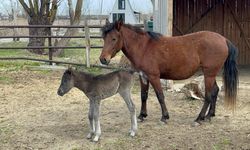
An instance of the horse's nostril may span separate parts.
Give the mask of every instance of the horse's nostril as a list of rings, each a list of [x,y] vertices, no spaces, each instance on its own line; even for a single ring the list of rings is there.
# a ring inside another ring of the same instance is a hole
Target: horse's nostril
[[[106,58],[100,58],[101,63],[103,64],[107,64],[107,62]]]

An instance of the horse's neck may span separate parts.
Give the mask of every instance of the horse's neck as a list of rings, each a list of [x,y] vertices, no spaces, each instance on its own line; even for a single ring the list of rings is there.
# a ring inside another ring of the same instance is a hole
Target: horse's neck
[[[130,61],[136,66],[142,58],[143,57],[145,44],[146,44],[148,39],[147,38],[145,35],[136,33],[130,29],[123,27],[121,29],[123,36],[123,46],[122,50],[123,52]]]
[[[92,76],[88,74],[86,74],[82,72],[78,72],[78,73],[79,74],[75,75],[74,82],[74,86],[79,89],[83,91],[85,93],[87,92],[90,81],[91,83]]]

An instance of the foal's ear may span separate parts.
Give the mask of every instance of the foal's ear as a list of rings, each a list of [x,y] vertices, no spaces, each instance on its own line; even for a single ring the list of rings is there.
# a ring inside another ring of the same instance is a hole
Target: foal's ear
[[[72,75],[73,70],[72,66],[69,66],[67,70],[67,73],[71,75]]]
[[[115,27],[119,32],[122,25],[123,25],[123,21],[122,17],[117,21],[115,23]]]

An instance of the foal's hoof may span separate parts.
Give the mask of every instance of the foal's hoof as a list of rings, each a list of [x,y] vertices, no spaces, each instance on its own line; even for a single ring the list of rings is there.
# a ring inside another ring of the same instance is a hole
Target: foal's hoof
[[[89,139],[91,139],[94,134],[93,133],[89,133],[86,138]]]
[[[192,123],[191,126],[194,127],[200,126],[201,124],[202,123],[196,121]]]
[[[135,137],[136,133],[135,131],[130,131],[129,134],[131,137]]]
[[[95,136],[93,139],[93,142],[98,142],[99,140],[99,136]]]
[[[144,122],[146,120],[144,118],[148,117],[147,116],[147,114],[141,114],[138,116],[138,120],[139,118],[140,122]]]

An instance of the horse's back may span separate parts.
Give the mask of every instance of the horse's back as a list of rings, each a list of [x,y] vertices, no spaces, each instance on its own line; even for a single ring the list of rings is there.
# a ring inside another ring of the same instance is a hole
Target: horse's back
[[[180,79],[184,79],[188,78],[194,74],[200,67],[203,68],[215,69],[216,71],[221,68],[222,64],[224,63],[226,59],[228,54],[228,50],[225,38],[219,34],[214,32],[206,31],[199,32],[188,34],[183,36],[169,37],[163,37],[161,40],[157,50],[157,51],[153,53],[157,53],[157,59],[151,61],[157,61],[161,74],[161,78],[173,79],[177,80]],[[156,56],[155,54],[151,56]]]

